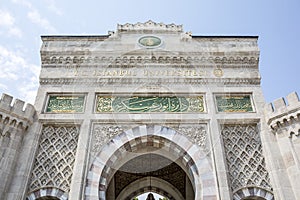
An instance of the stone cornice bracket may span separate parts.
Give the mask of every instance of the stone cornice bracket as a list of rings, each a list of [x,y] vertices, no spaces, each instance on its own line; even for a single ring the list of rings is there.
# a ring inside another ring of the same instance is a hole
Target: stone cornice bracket
[[[265,112],[266,120],[269,126],[273,131],[277,131],[279,129],[283,127],[287,127],[293,124],[299,124],[300,116],[300,103],[299,98],[296,92],[294,92],[289,94],[286,98],[287,102],[286,102],[284,98],[280,98],[276,100],[272,103],[267,104],[265,107]]]
[[[0,100],[0,115],[1,115],[3,119],[8,119],[11,121],[15,121],[22,124],[25,127],[32,124],[34,120],[35,114],[36,112],[34,106],[30,104],[27,104],[25,108],[25,102],[18,99],[15,99],[13,103],[13,97],[9,95],[5,94],[2,94],[2,96]]]
[[[137,22],[139,23],[133,24],[127,23],[122,25],[120,24],[117,25],[117,31],[119,32],[138,31],[158,31],[171,32],[175,32],[179,33],[183,32],[183,26],[181,25],[177,25],[173,23],[171,24],[157,23],[150,20],[144,23]]]

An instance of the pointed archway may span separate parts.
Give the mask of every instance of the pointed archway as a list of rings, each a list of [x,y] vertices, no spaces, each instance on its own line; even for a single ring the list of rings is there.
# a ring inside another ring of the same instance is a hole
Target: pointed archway
[[[93,162],[88,173],[85,191],[85,199],[101,199],[106,200],[109,187],[108,187],[118,169],[138,155],[151,153],[163,156],[177,164],[185,172],[186,176],[191,183],[194,199],[217,198],[217,191],[216,182],[211,163],[211,160],[207,157],[203,156],[204,152],[199,146],[191,142],[188,137],[170,128],[157,125],[142,125],[126,131],[114,137],[108,144],[104,145]],[[161,188],[164,190],[169,190],[165,188]]]

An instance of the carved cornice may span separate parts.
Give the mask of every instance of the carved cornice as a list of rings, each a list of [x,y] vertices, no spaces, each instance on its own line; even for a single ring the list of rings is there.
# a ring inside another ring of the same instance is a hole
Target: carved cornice
[[[67,65],[76,64],[74,65],[83,64],[87,64],[87,65],[91,64],[124,65],[147,64],[147,63],[164,64],[197,64],[202,63],[222,64],[254,65],[258,65],[259,59],[256,57],[251,56],[249,57],[241,57],[237,56],[235,57],[231,56],[231,57],[207,56],[198,56],[194,57],[186,56],[150,56],[152,57],[146,56],[133,56],[111,57],[113,56],[108,57],[102,56],[103,57],[93,56],[87,56],[81,55],[83,56],[77,55],[79,56],[42,56],[42,66],[53,65]]]
[[[181,25],[177,25],[173,23],[171,24],[157,23],[150,20],[148,22],[142,23],[139,22],[134,24],[127,23],[122,25],[120,24],[117,25],[117,31],[119,32],[138,31],[155,31],[174,32],[183,32],[183,26]]]
[[[97,86],[101,85],[103,86],[107,85],[114,86],[120,86],[141,84],[145,83],[149,84],[158,85],[156,84],[163,85],[172,85],[176,84],[183,85],[181,84],[197,85],[201,85],[220,84],[228,86],[259,85],[260,83],[260,78],[220,78],[162,78],[123,78],[99,78],[101,77],[95,78],[88,77],[86,78],[79,78],[40,78],[40,84],[43,85],[82,85]]]

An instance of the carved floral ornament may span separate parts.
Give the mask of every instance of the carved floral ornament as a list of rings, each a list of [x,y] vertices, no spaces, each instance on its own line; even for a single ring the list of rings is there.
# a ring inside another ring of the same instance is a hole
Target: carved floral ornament
[[[99,152],[103,145],[107,143],[117,135],[118,135],[131,128],[130,126],[110,124],[106,125],[100,124],[95,124],[93,130],[93,137],[92,141],[91,150],[92,157],[97,156],[95,155]],[[171,128],[186,136],[195,144],[196,144],[202,149],[206,152],[209,150],[208,138],[207,137],[206,126],[204,125],[183,125],[176,128],[177,127],[173,127]]]

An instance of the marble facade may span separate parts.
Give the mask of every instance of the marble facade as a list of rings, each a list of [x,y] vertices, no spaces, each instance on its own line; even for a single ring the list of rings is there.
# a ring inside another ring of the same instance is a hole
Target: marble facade
[[[300,176],[299,159],[300,103],[296,92],[287,97],[287,105],[283,99],[278,99],[272,104],[266,104],[260,85],[258,36],[195,36],[188,32],[184,32],[181,25],[157,23],[149,21],[144,23],[118,25],[116,31],[103,36],[42,36],[40,85],[34,105],[29,105],[25,108],[23,102],[4,94],[0,101],[0,178],[0,196],[4,199],[12,200],[21,199],[36,200],[59,199],[79,200],[130,199],[140,194],[151,191],[175,200],[202,200],[223,199],[246,200],[261,199],[270,200],[277,199],[296,200],[300,193],[298,186]]]

